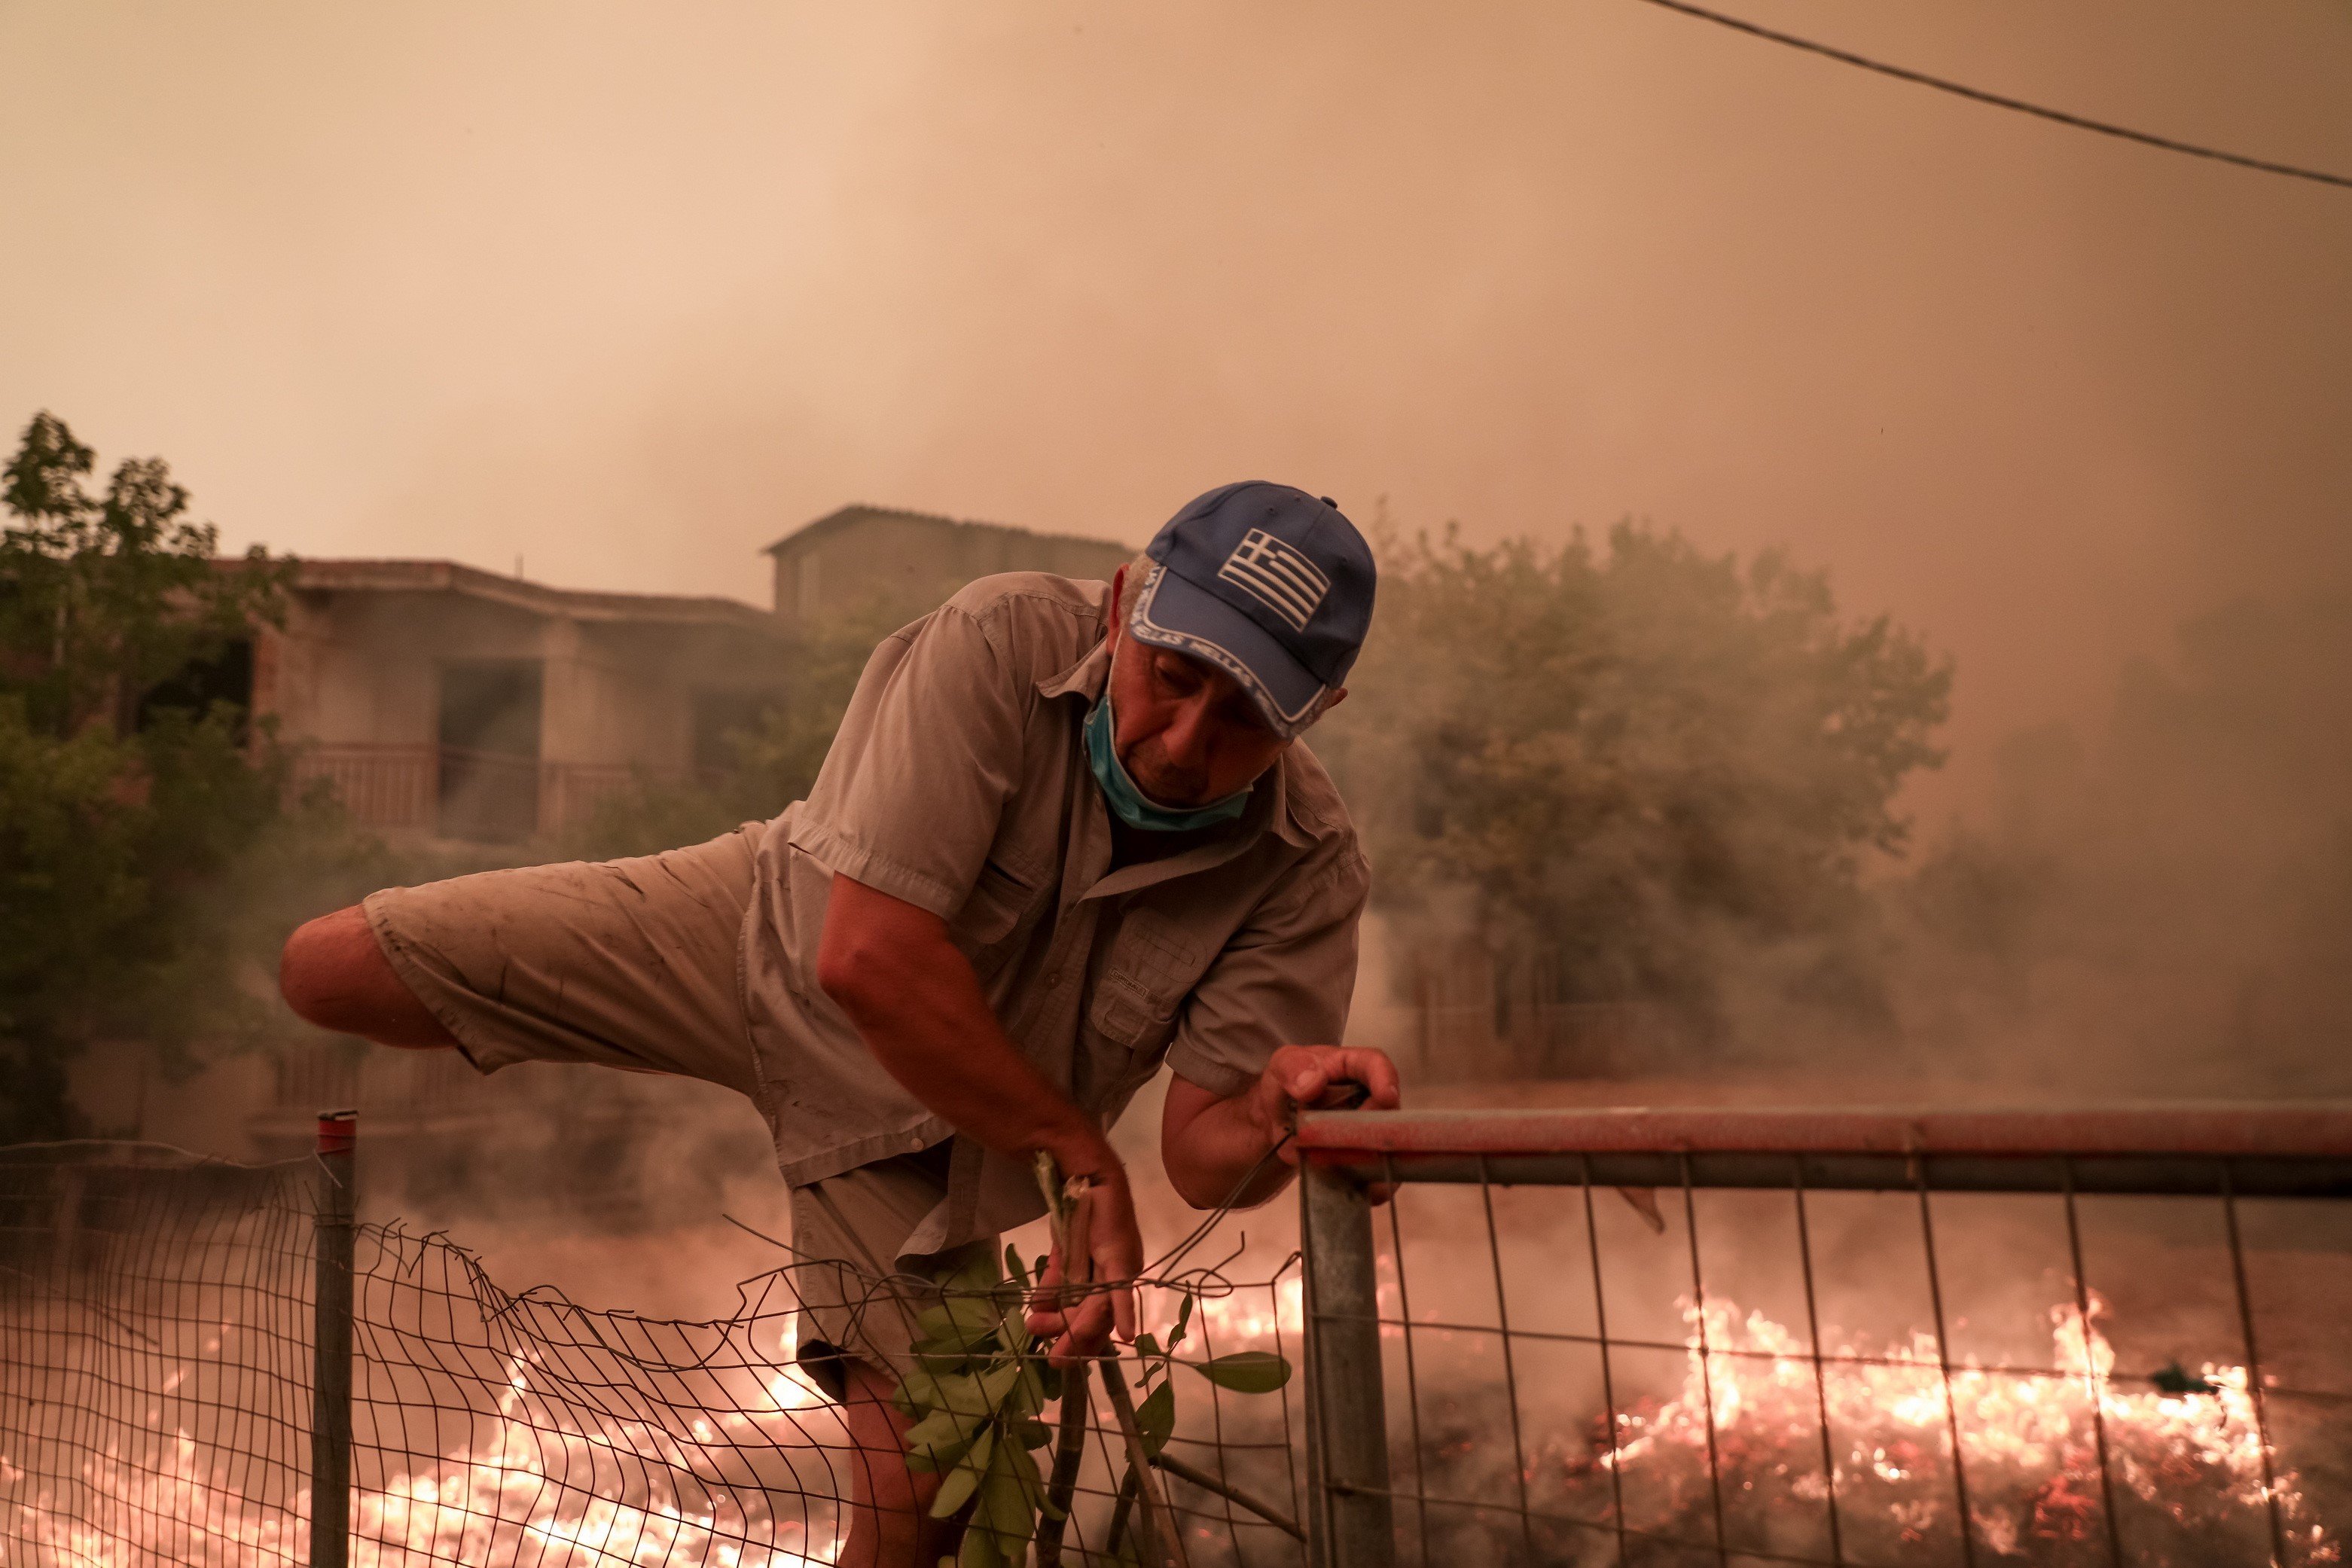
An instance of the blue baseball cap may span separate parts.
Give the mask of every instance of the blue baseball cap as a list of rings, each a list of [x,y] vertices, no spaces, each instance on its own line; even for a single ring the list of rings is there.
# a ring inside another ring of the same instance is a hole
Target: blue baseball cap
[[[1196,658],[1225,672],[1251,695],[1271,729],[1293,738],[1319,716],[1352,666],[1370,626],[1377,574],[1370,546],[1331,500],[1267,481],[1244,481],[1214,489],[1186,505],[1155,536],[1145,552],[1156,564],[1138,593],[1128,630],[1139,641]]]

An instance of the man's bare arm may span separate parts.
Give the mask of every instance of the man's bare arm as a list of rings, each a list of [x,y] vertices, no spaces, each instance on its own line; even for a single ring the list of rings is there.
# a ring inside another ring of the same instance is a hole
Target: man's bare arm
[[[457,1040],[400,979],[383,952],[361,907],[353,905],[311,921],[298,928],[282,949],[279,979],[281,994],[294,1013],[316,1026],[387,1045],[413,1048],[455,1048]]]
[[[1161,1128],[1162,1159],[1171,1184],[1192,1206],[1208,1210],[1232,1200],[1236,1207],[1251,1207],[1269,1200],[1287,1184],[1298,1161],[1295,1146],[1283,1144],[1279,1158],[1249,1174],[1290,1128],[1298,1107],[1338,1106],[1349,1100],[1348,1084],[1360,1084],[1369,1093],[1363,1103],[1367,1109],[1394,1109],[1400,1102],[1400,1084],[1392,1061],[1381,1051],[1326,1046],[1286,1046],[1276,1050],[1257,1080],[1242,1094],[1223,1098],[1177,1075],[1167,1092]],[[1249,1175],[1249,1186],[1236,1194],[1234,1187]]]
[[[992,1013],[973,971],[937,915],[837,873],[833,879],[818,955],[818,984],[847,1016],[876,1058],[915,1099],[992,1151],[1025,1160],[1040,1149],[1052,1156],[1066,1177],[1089,1176],[1101,1184],[1096,1212],[1095,1276],[1108,1282],[1131,1279],[1141,1268],[1141,1245],[1125,1170],[1099,1127],[1020,1056]],[[1056,1352],[1093,1353],[1114,1322],[1124,1338],[1136,1331],[1131,1292],[1122,1289],[1094,1297],[1073,1315],[1073,1339]]]

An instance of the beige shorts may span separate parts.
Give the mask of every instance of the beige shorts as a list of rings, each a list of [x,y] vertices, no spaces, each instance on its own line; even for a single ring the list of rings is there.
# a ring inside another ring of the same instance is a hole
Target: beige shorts
[[[572,862],[485,873],[372,894],[362,907],[385,956],[402,980],[484,1072],[528,1060],[595,1064],[698,1078],[759,1098],[740,969],[741,931],[751,891],[753,858],[767,825],[753,823],[699,846],[604,863]],[[945,1193],[949,1144],[831,1176],[791,1194],[795,1280],[803,1306],[796,1342],[810,1373],[838,1399],[843,1391],[842,1354],[903,1372],[924,1279],[942,1279],[997,1243],[986,1239],[934,1258],[902,1257],[898,1248]]]

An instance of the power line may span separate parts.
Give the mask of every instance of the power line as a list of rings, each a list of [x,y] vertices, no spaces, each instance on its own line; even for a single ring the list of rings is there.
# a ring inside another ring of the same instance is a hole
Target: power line
[[[1979,102],[2039,117],[2052,121],[2161,149],[2260,171],[2352,189],[2352,177],[2263,160],[2176,140],[2037,105],[1874,59],[1699,6],[1685,0],[1643,0],[1650,4],[1791,47]]]

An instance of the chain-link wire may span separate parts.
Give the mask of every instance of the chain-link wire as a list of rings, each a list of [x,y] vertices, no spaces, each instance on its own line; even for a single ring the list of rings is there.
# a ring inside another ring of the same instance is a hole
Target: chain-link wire
[[[821,1299],[895,1308],[905,1282],[839,1263],[799,1261],[746,1281],[728,1319],[688,1322],[584,1308],[545,1288],[511,1294],[447,1237],[366,1223],[355,1245],[349,1561],[371,1568],[723,1564],[728,1568],[797,1568],[835,1560],[866,1458],[841,1411],[793,1359],[803,1281],[814,1268],[835,1273]],[[106,1568],[163,1563],[241,1568],[307,1562],[316,1170],[310,1161],[247,1168],[148,1146],[89,1144],[0,1151],[0,1564]],[[1298,1389],[1245,1396],[1175,1367],[1174,1420],[1159,1459],[1192,1564],[1275,1568],[1301,1557]],[[1203,1268],[1142,1287],[1140,1309],[1163,1346],[1178,1316],[1187,1319],[1183,1360],[1202,1363],[1243,1349],[1294,1356],[1299,1299],[1295,1261],[1246,1286]],[[1127,1454],[1100,1392],[1105,1375],[1138,1376],[1132,1357],[1092,1368],[1064,1540],[1066,1563],[1132,1560],[1137,1547],[1118,1499]]]

